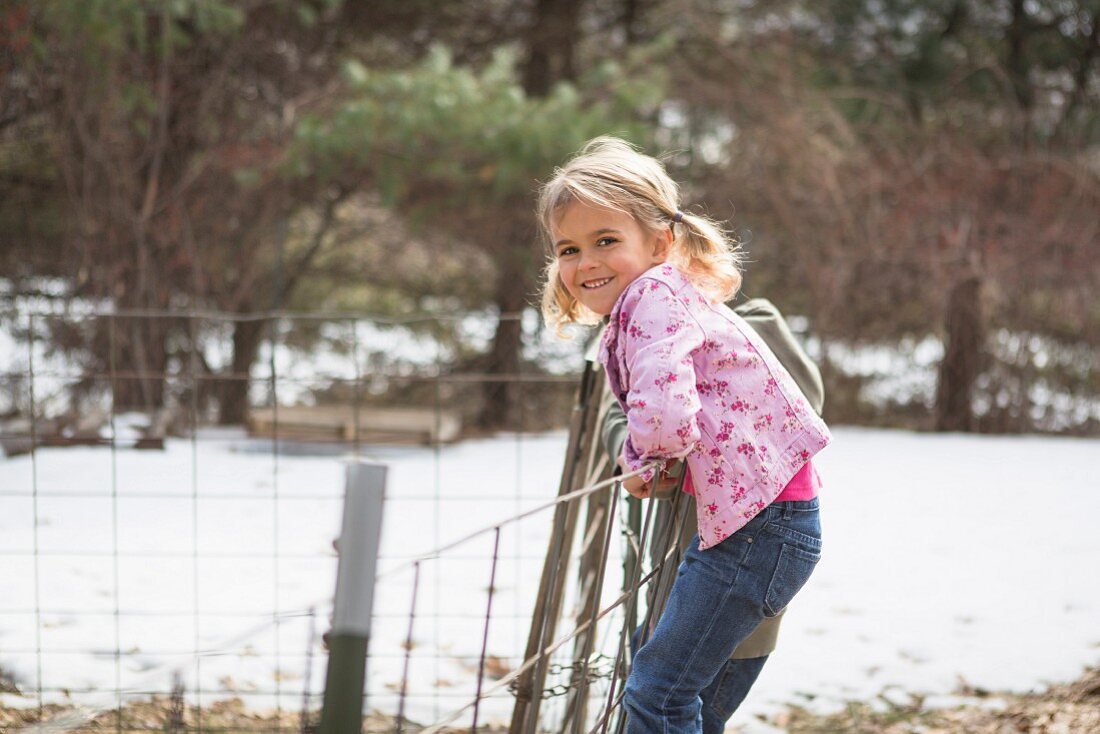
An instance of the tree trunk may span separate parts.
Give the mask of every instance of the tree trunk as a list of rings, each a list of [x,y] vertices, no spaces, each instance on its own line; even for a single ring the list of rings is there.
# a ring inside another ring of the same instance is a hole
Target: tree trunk
[[[269,319],[236,322],[233,334],[233,353],[229,375],[218,381],[219,411],[218,417],[220,425],[239,425],[244,423],[248,417],[249,407],[250,369],[256,358],[265,331],[269,324]]]
[[[1034,92],[1030,78],[1030,62],[1028,58],[1029,22],[1025,0],[1011,0],[1012,13],[1009,26],[1004,30],[1007,47],[1006,56],[1006,65],[1014,96],[1021,114],[1021,132],[1022,141],[1025,146],[1029,145],[1032,128],[1032,112],[1034,104]]]
[[[984,328],[981,307],[981,279],[977,276],[971,276],[955,284],[949,296],[944,323],[946,332],[946,351],[939,368],[935,410],[935,427],[937,431],[955,431],[972,432],[976,427],[972,403],[974,385],[981,370],[983,358]]]
[[[115,376],[113,387],[113,403],[116,412],[134,411],[151,413],[163,406],[165,395],[164,387],[167,364],[168,327],[163,318],[151,317],[113,317],[115,322],[113,327],[113,372]]]
[[[154,289],[153,285],[163,281],[138,274],[132,267],[121,271],[110,286],[113,290],[115,308],[122,314],[108,317],[107,326],[108,368],[115,377],[112,387],[115,412],[134,411],[151,414],[164,406],[166,373],[168,365],[169,336],[174,326],[173,318],[165,315],[169,301],[168,293]],[[158,261],[154,258],[146,267],[156,267]],[[143,312],[138,315],[130,315],[126,312]]]
[[[582,0],[538,0],[534,22],[528,30],[527,43],[527,53],[522,80],[525,93],[532,97],[544,97],[557,81],[574,79],[576,74],[575,57],[575,48],[580,25],[579,20]]]
[[[495,333],[486,370],[490,376],[499,378],[485,383],[483,394],[484,402],[477,422],[480,427],[488,429],[518,428],[519,407],[522,385],[509,379],[519,374],[522,343],[522,324],[516,316],[522,313],[532,286],[529,273],[529,249],[534,246],[531,232],[525,231],[515,237],[504,240],[517,243],[514,248],[500,253],[498,260],[500,266],[497,274],[495,300],[502,316]]]
[[[535,7],[535,16],[526,38],[527,50],[522,77],[524,92],[530,97],[544,97],[557,81],[575,78],[575,48],[580,26],[579,19],[583,0],[538,0]],[[489,376],[498,378],[485,383],[482,408],[477,420],[479,426],[486,429],[519,428],[519,400],[523,386],[511,380],[519,372],[522,343],[522,325],[517,318],[502,319],[497,327],[486,369]],[[532,256],[535,246],[535,237],[529,226],[516,226],[513,231],[505,231],[499,241],[510,244],[495,252],[499,266],[496,283],[495,302],[502,315],[519,315],[527,304],[527,297],[534,290],[532,278]]]

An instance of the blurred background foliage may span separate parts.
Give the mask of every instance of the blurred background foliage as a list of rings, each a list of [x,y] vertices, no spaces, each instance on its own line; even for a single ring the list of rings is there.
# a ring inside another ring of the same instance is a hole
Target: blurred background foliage
[[[419,322],[407,327],[447,347],[453,371],[538,374],[551,368],[529,352],[539,330],[499,314],[531,313],[543,259],[532,212],[537,183],[591,136],[614,132],[661,154],[684,187],[687,208],[728,220],[750,253],[744,295],[769,297],[787,313],[826,375],[829,420],[941,430],[1097,433],[1100,423],[1100,245],[1097,234],[1100,205],[1100,0],[779,0],[539,0],[439,3],[426,0],[6,0],[0,8],[0,295],[10,306],[43,299],[130,311],[204,309],[247,314],[278,309],[400,317],[469,312],[488,326],[481,342]],[[237,424],[248,414],[248,382],[231,377],[254,369],[273,326],[261,317],[197,332],[180,319],[125,319],[114,330],[50,327],[51,346],[102,372],[111,340],[117,368],[150,375],[167,370],[186,351],[220,340],[229,346],[223,360],[201,359],[217,420]],[[535,390],[490,381],[465,396],[472,418],[486,430],[514,424],[517,410],[540,413]],[[124,381],[114,395],[117,406],[154,410],[176,399],[160,378]],[[326,339],[321,327],[284,336],[305,350]]]

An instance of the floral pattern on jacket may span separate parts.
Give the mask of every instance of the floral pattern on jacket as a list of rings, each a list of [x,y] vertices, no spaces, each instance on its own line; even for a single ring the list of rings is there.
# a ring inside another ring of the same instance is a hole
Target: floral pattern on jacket
[[[686,458],[696,491],[700,549],[710,548],[735,532],[775,499],[794,475],[832,439],[826,426],[809,405],[790,376],[752,328],[724,304],[711,304],[677,268],[667,263],[648,270],[625,289],[613,309],[598,353],[611,387],[627,414],[628,435],[622,451],[628,470],[635,471],[658,460]],[[653,479],[652,467],[641,475],[647,482]]]

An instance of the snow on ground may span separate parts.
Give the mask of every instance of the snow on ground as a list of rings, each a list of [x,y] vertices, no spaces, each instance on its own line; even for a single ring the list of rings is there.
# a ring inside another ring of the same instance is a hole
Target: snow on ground
[[[822,494],[823,559],[810,583],[788,611],[779,647],[762,674],[747,710],[757,711],[784,700],[807,700],[801,694],[824,697],[824,706],[845,698],[867,698],[887,688],[938,695],[951,693],[962,679],[975,686],[1021,691],[1077,677],[1084,665],[1100,663],[1100,532],[1100,480],[1091,467],[1100,454],[1099,440],[1036,437],[991,437],[928,434],[847,428],[834,431],[836,440],[818,459],[827,486]],[[747,722],[750,711],[744,710],[734,720]]]
[[[202,681],[202,701],[242,693],[251,704],[297,708],[306,682],[310,618],[296,615],[272,626],[272,612],[291,613],[319,603],[316,633],[325,628],[337,563],[330,547],[339,525],[343,464],[340,457],[270,453],[270,444],[223,433],[206,433],[198,441],[170,440],[164,452],[83,448],[46,450],[0,463],[0,666],[26,689],[113,690],[117,687],[167,691],[171,666],[182,665],[189,688]],[[870,699],[885,690],[947,696],[964,680],[973,686],[1024,690],[1075,677],[1084,665],[1100,662],[1100,532],[1100,482],[1092,472],[1100,440],[1035,437],[984,437],[841,428],[817,461],[826,484],[823,494],[824,558],[813,578],[786,615],[779,648],[734,722],[750,732],[766,729],[754,717],[789,701],[828,709],[849,698]],[[391,466],[369,683],[370,706],[394,711],[413,583],[406,559],[544,502],[556,493],[565,437],[558,432],[535,436],[505,436],[439,448],[379,448],[370,454]],[[422,565],[411,653],[409,717],[430,721],[470,698],[481,644],[494,537],[490,532]],[[490,673],[514,664],[524,646],[552,516],[547,512],[502,528],[489,639]],[[323,654],[313,645],[308,687],[317,693],[323,679]],[[508,717],[511,698],[506,694],[482,706],[482,717]],[[110,705],[114,693],[82,700]],[[613,598],[618,579],[610,576],[606,598]],[[220,651],[194,659],[195,648]],[[605,630],[601,643],[613,649],[612,636]],[[35,561],[35,503],[39,520]]]

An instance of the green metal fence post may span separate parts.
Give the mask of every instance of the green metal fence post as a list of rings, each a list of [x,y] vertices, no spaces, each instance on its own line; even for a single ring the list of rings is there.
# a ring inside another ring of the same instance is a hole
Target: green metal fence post
[[[366,659],[370,633],[371,615],[382,521],[386,466],[362,461],[353,461],[347,467],[344,509],[341,533],[338,543],[338,570],[332,629],[328,639],[329,653],[321,722],[319,734],[360,734],[365,703]]]

